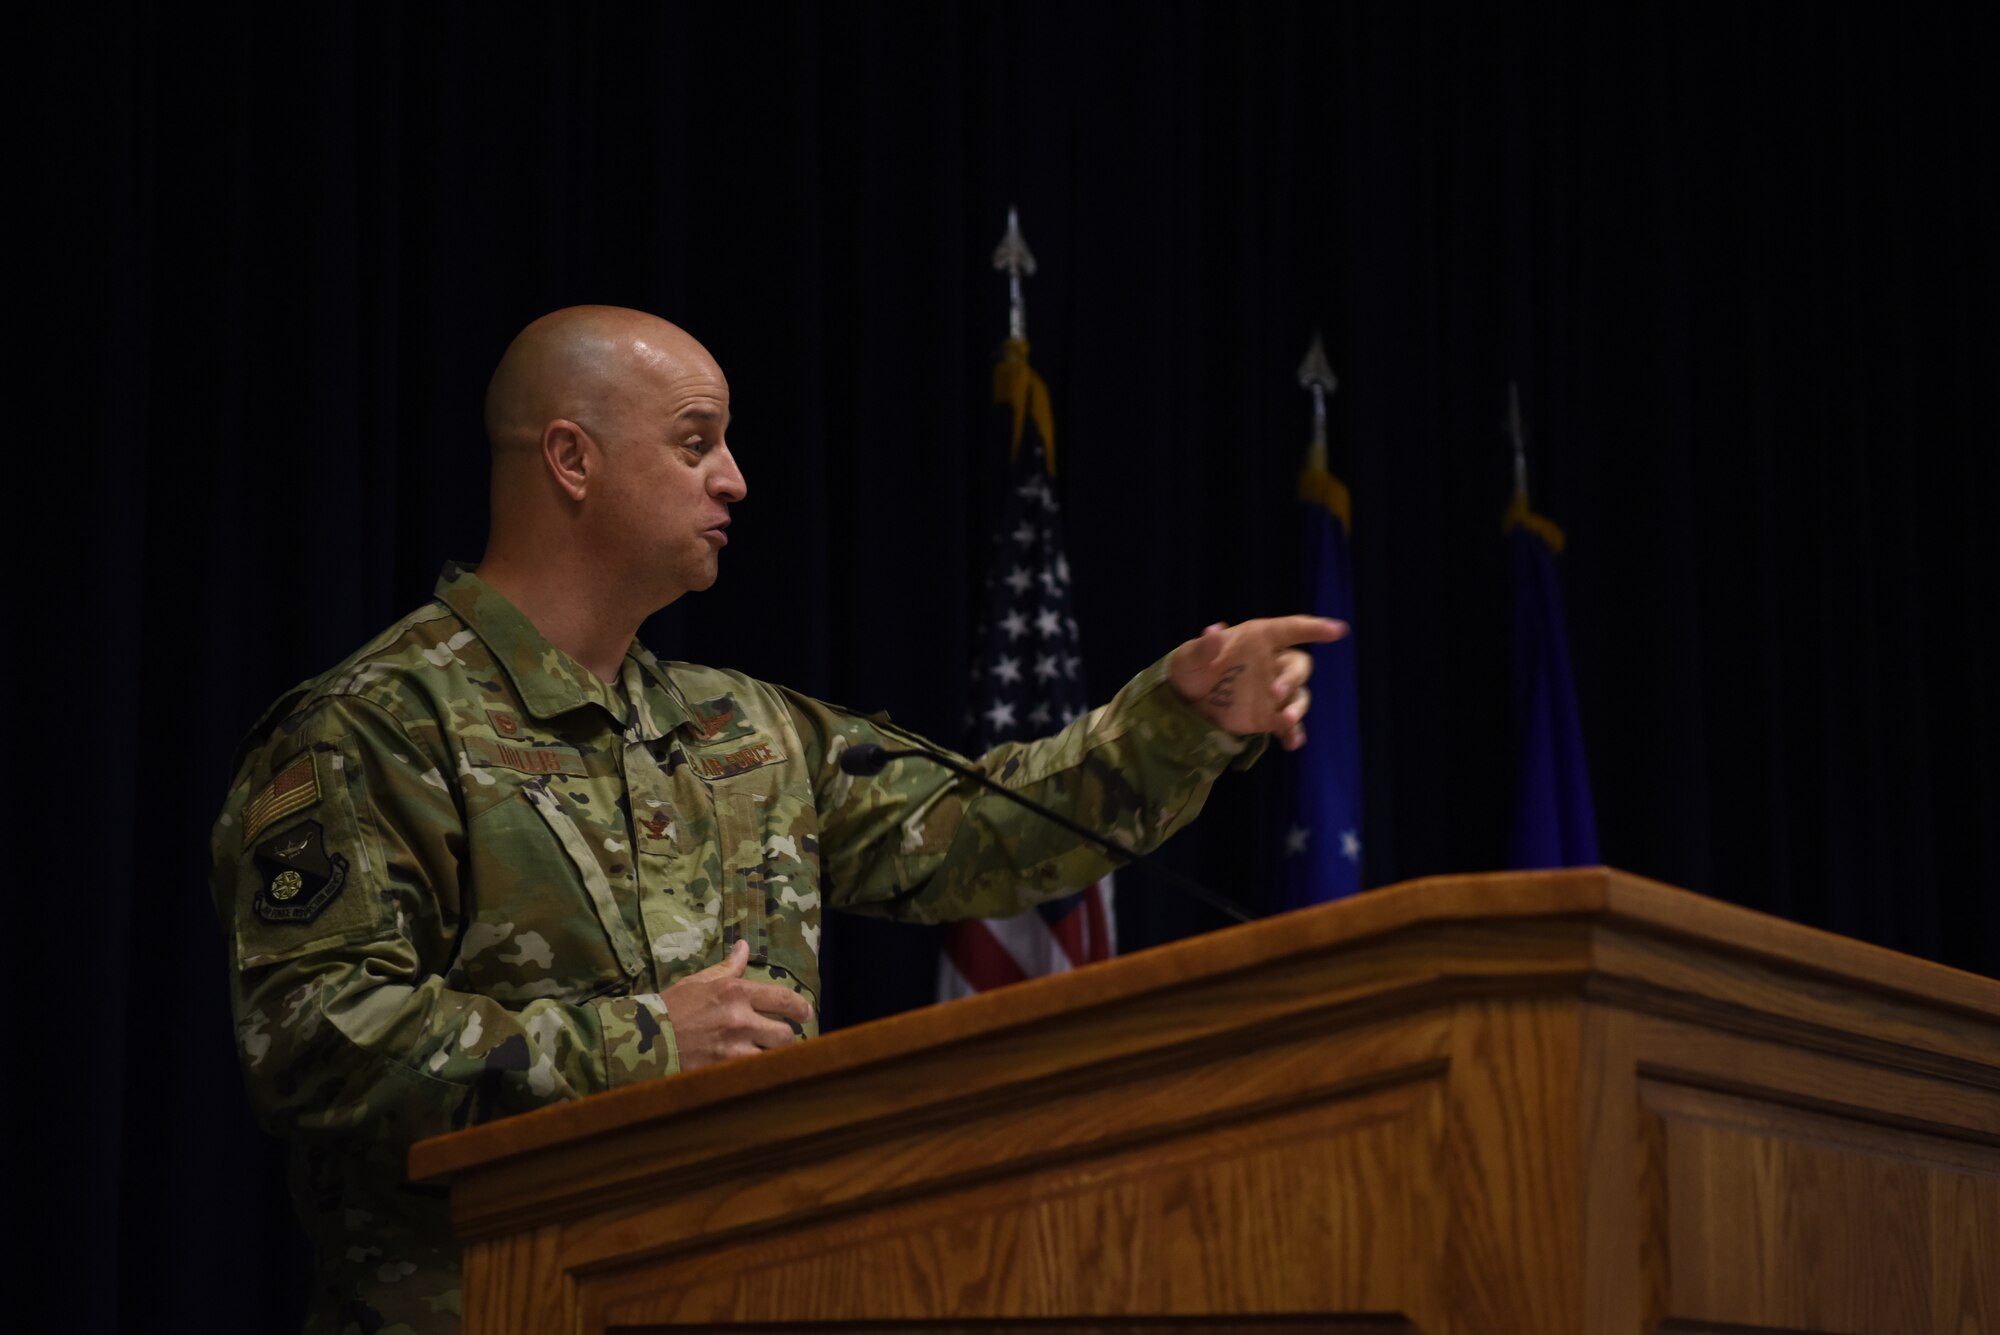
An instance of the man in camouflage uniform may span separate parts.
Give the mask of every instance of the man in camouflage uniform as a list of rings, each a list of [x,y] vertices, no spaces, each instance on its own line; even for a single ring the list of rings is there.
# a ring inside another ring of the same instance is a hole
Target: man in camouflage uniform
[[[730,506],[746,489],[725,441],[728,386],[706,350],[676,327],[638,312],[589,306],[555,313],[524,330],[496,371],[486,410],[493,451],[493,537],[477,571],[448,566],[429,602],[331,671],[285,694],[250,733],[212,843],[214,899],[230,941],[237,1037],[251,1097],[264,1124],[291,1142],[294,1196],[318,1257],[309,1331],[448,1332],[459,1326],[458,1257],[442,1194],[403,1182],[410,1143],[477,1122],[758,1051],[815,1035],[821,904],[914,921],[1009,914],[1097,879],[1110,861],[1054,826],[920,763],[857,781],[837,765],[848,746],[914,741],[892,726],[726,671],[658,660],[632,637],[645,615],[715,579]],[[1307,702],[1305,657],[1286,645],[1341,634],[1339,623],[1287,618],[1205,631],[1052,739],[1000,747],[977,763],[1009,786],[1144,850],[1193,817],[1222,769],[1248,761],[1267,732],[1296,747]]]

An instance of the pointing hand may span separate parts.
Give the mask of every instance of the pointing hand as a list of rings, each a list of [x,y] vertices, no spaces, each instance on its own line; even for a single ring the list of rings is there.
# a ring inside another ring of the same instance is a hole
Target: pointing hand
[[[1231,627],[1219,622],[1175,649],[1169,664],[1169,679],[1175,690],[1215,726],[1239,735],[1271,732],[1286,750],[1296,750],[1305,743],[1302,722],[1311,701],[1305,684],[1312,670],[1311,658],[1291,645],[1333,642],[1348,634],[1346,622],[1311,616],[1297,615],[1243,622]]]

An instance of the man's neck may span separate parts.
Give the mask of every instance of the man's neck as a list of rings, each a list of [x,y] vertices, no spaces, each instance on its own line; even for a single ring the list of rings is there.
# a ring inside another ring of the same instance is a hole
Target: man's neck
[[[586,577],[560,563],[516,561],[489,551],[473,573],[516,607],[544,638],[606,682],[616,682],[624,659],[647,613],[610,602],[603,579]]]

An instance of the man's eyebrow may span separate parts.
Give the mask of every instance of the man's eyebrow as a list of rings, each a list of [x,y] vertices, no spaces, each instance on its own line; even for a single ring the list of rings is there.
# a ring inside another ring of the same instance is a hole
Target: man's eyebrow
[[[712,408],[700,407],[691,407],[681,411],[677,416],[677,420],[689,421],[701,423],[721,423],[725,421],[724,414]]]

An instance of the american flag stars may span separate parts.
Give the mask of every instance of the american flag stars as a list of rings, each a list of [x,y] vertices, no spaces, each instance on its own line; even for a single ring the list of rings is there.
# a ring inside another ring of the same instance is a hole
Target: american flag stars
[[[1284,837],[1285,855],[1291,857],[1304,855],[1307,851],[1312,832],[1309,826],[1294,824],[1288,827]],[[1340,832],[1338,839],[1340,856],[1350,862],[1358,865],[1361,853],[1361,842],[1356,831],[1351,828]]]
[[[995,572],[988,577],[979,634],[973,712],[980,725],[979,748],[1043,734],[1080,717],[1085,707],[1078,626],[1071,607],[1071,568],[1062,549],[1060,508],[1044,470],[1039,444],[1033,444],[1017,466],[1026,474],[1004,493],[1004,512],[995,528]]]

